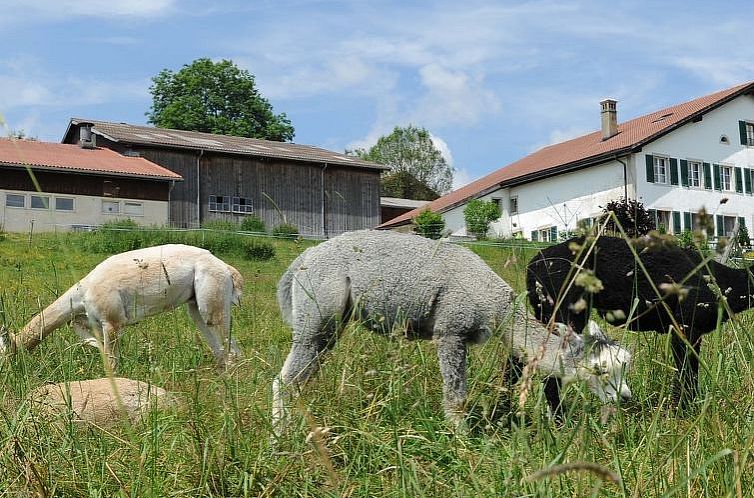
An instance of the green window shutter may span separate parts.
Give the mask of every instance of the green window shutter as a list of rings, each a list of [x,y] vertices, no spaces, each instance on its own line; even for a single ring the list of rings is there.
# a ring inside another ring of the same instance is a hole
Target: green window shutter
[[[681,233],[682,229],[681,224],[681,213],[677,211],[673,211],[672,214],[672,218],[673,228],[672,230],[674,234],[678,234]]]
[[[670,181],[671,185],[678,185],[679,181],[678,170],[678,160],[675,158],[670,158]]]
[[[688,230],[688,231],[692,230],[692,214],[689,212],[685,212],[683,213],[684,219],[684,230]]]
[[[716,226],[717,230],[716,232],[717,236],[724,236],[724,227],[723,216],[721,215],[716,215]]]
[[[736,183],[735,188],[736,192],[741,193],[743,193],[743,175],[742,168],[736,166],[735,171],[735,181]]]
[[[743,172],[744,180],[745,191],[748,195],[752,193],[752,170],[747,168],[744,168]]]
[[[712,177],[711,173],[710,164],[705,162],[703,165],[704,181],[704,185],[705,189],[712,189]]]
[[[739,121],[739,123],[740,141],[742,145],[747,145],[746,125],[746,121]]]
[[[721,172],[720,165],[718,164],[713,164],[714,187],[715,190],[721,191]]]
[[[680,159],[681,186],[686,187],[689,185],[688,163],[687,160]]]
[[[534,241],[538,241],[538,232],[537,230],[533,230],[532,232],[531,230],[531,240]]]
[[[657,227],[658,222],[657,217],[657,211],[654,209],[648,209],[648,212],[654,224],[655,230]]]
[[[646,155],[646,178],[648,183],[654,183],[654,159],[652,155]]]
[[[556,226],[552,226],[550,229],[550,241],[555,242],[557,241],[558,233],[557,227]]]

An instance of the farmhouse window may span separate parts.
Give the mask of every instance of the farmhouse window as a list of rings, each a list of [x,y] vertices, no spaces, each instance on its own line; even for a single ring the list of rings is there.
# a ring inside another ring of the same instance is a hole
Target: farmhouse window
[[[117,201],[108,201],[102,200],[102,212],[105,214],[120,214],[120,203]]]
[[[31,209],[49,209],[50,203],[50,196],[43,196],[31,195]]]
[[[55,197],[55,210],[60,211],[74,211],[74,198],[59,197]]]
[[[509,201],[509,213],[510,215],[514,215],[518,213],[518,198],[516,197],[511,197]]]
[[[700,188],[702,185],[701,177],[702,171],[702,165],[700,162],[692,161],[688,161],[688,170],[688,186],[691,187]]]
[[[668,158],[664,157],[660,157],[654,156],[654,181],[657,183],[668,183],[667,178],[667,174],[669,166],[669,162]]]
[[[8,193],[10,194],[6,194],[6,204],[5,202],[6,207],[25,208],[25,196],[18,194],[12,194]]]
[[[232,197],[232,213],[240,213],[244,214],[253,212],[253,207],[251,198],[239,197]]]
[[[231,212],[231,200],[230,196],[225,196],[209,195],[209,211],[214,212]]]
[[[549,227],[533,231],[532,232],[532,241],[557,242],[557,228],[558,227],[554,226]]]
[[[124,214],[136,216],[144,216],[144,208],[143,203],[139,202],[133,202],[125,201],[124,204]]]
[[[732,182],[732,167],[728,166],[724,166],[720,166],[721,189],[725,191],[733,191]]]

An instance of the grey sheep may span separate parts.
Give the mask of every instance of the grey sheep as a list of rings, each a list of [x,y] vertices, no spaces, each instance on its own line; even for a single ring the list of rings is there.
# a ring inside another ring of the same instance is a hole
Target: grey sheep
[[[564,384],[577,380],[586,381],[592,391],[604,401],[630,397],[630,390],[622,378],[630,362],[630,353],[607,339],[595,326],[593,335],[553,334],[528,315],[522,301],[517,302],[514,290],[476,255],[467,249],[447,242],[430,240],[419,236],[368,230],[343,234],[306,250],[290,265],[278,284],[278,299],[283,319],[291,326],[293,333],[292,348],[279,375],[273,382],[273,430],[280,437],[285,427],[290,399],[318,369],[322,354],[333,346],[343,325],[352,318],[377,332],[388,333],[397,325],[405,327],[407,337],[413,339],[432,339],[436,343],[443,384],[445,416],[456,428],[463,429],[465,416],[467,344],[483,342],[496,331],[514,356],[525,361],[535,360],[536,369],[541,375],[559,377]]]

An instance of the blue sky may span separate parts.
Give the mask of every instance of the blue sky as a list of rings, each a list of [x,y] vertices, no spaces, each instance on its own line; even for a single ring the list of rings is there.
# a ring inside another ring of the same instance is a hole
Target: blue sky
[[[535,1],[531,2],[455,1],[278,1],[111,0],[97,3],[78,0],[0,0],[0,40],[0,111],[8,129],[21,130],[44,141],[60,141],[71,116],[145,125],[151,98],[148,90],[151,78],[164,68],[176,70],[197,58],[229,59],[255,75],[258,87],[277,112],[285,112],[296,128],[295,142],[338,150],[370,145],[397,125],[413,124],[427,128],[456,169],[456,187],[496,169],[540,148],[599,128],[599,101],[605,97],[617,98],[620,121],[754,79],[753,2]]]

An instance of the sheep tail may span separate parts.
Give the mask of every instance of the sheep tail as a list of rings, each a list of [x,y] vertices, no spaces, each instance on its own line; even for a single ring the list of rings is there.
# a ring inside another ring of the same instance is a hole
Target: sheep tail
[[[240,302],[244,285],[244,279],[240,272],[237,269],[230,265],[226,264],[231,277],[232,282],[233,286],[233,297],[232,302],[235,304],[240,304]]]

